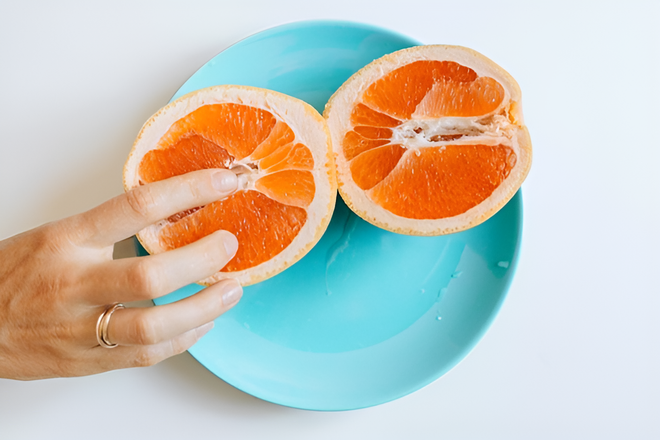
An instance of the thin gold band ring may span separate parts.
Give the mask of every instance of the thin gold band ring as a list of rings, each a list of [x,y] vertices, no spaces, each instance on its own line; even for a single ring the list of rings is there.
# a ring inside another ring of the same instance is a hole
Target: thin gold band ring
[[[123,304],[119,303],[115,303],[108,306],[104,311],[99,317],[97,321],[96,328],[96,335],[99,345],[105,348],[114,348],[118,346],[118,344],[110,342],[108,338],[108,328],[110,319],[112,315],[116,310],[126,308]]]

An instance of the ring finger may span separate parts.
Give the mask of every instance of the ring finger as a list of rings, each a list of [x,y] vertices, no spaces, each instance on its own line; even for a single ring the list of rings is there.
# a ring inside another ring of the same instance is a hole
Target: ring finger
[[[236,304],[242,295],[242,287],[234,280],[225,280],[202,290],[196,294],[174,303],[155,307],[143,308],[129,308],[117,310],[111,317],[108,327],[107,338],[110,342],[121,346],[134,345],[152,345],[167,341],[210,322],[228,310]]]
[[[180,353],[188,349],[193,345],[213,327],[213,321],[204,325],[184,333],[172,339],[157,344],[144,346],[120,346],[111,351],[102,348],[97,346],[90,352],[96,361],[98,372],[122,368],[141,367],[151,366],[167,358]]]

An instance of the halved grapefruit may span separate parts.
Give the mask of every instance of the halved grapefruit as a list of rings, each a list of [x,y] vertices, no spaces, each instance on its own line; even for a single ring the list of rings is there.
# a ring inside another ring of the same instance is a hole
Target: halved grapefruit
[[[129,190],[138,186],[200,169],[225,168],[235,170],[239,179],[239,190],[227,198],[167,218],[141,231],[137,236],[149,253],[157,253],[184,246],[219,229],[228,230],[238,237],[239,247],[236,256],[219,272],[200,283],[211,284],[225,278],[235,278],[243,285],[256,283],[277,274],[304,256],[320,238],[328,225],[334,208],[336,196],[336,174],[326,122],[317,111],[303,101],[272,91],[244,86],[218,86],[197,91],[180,98],[157,112],[144,126],[138,136],[124,168],[124,188]]]
[[[349,78],[327,103],[324,114],[330,128],[337,165],[339,190],[346,204],[363,219],[390,231],[413,235],[439,235],[461,231],[476,226],[496,213],[518,190],[530,170],[532,154],[531,139],[523,121],[520,87],[509,74],[491,60],[470,49],[455,46],[429,45],[405,49],[385,56],[371,63]]]

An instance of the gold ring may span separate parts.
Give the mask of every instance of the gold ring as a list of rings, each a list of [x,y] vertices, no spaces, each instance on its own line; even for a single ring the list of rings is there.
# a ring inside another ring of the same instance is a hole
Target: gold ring
[[[125,308],[123,304],[119,303],[115,303],[108,306],[104,311],[99,317],[97,321],[96,328],[96,335],[99,345],[105,348],[112,348],[117,347],[118,344],[114,344],[108,341],[108,328],[110,319],[112,315],[116,310]]]

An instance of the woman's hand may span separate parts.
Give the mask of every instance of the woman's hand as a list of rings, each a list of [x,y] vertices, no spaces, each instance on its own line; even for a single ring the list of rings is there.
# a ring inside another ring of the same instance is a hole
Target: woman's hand
[[[168,357],[185,351],[213,327],[213,320],[237,303],[243,293],[240,285],[232,280],[225,280],[179,302],[157,307],[116,309],[109,322],[107,340],[120,346],[108,350],[97,343],[96,322],[109,304],[152,299],[209,276],[221,269],[235,255],[238,245],[235,236],[225,231],[219,231],[185,247],[157,255],[112,261],[114,243],[132,235],[149,225],[176,213],[226,197],[236,190],[237,182],[235,173],[225,170],[203,170],[144,186],[117,197],[87,212],[39,227],[0,242],[0,378],[24,379],[87,375],[114,369],[152,365]]]

